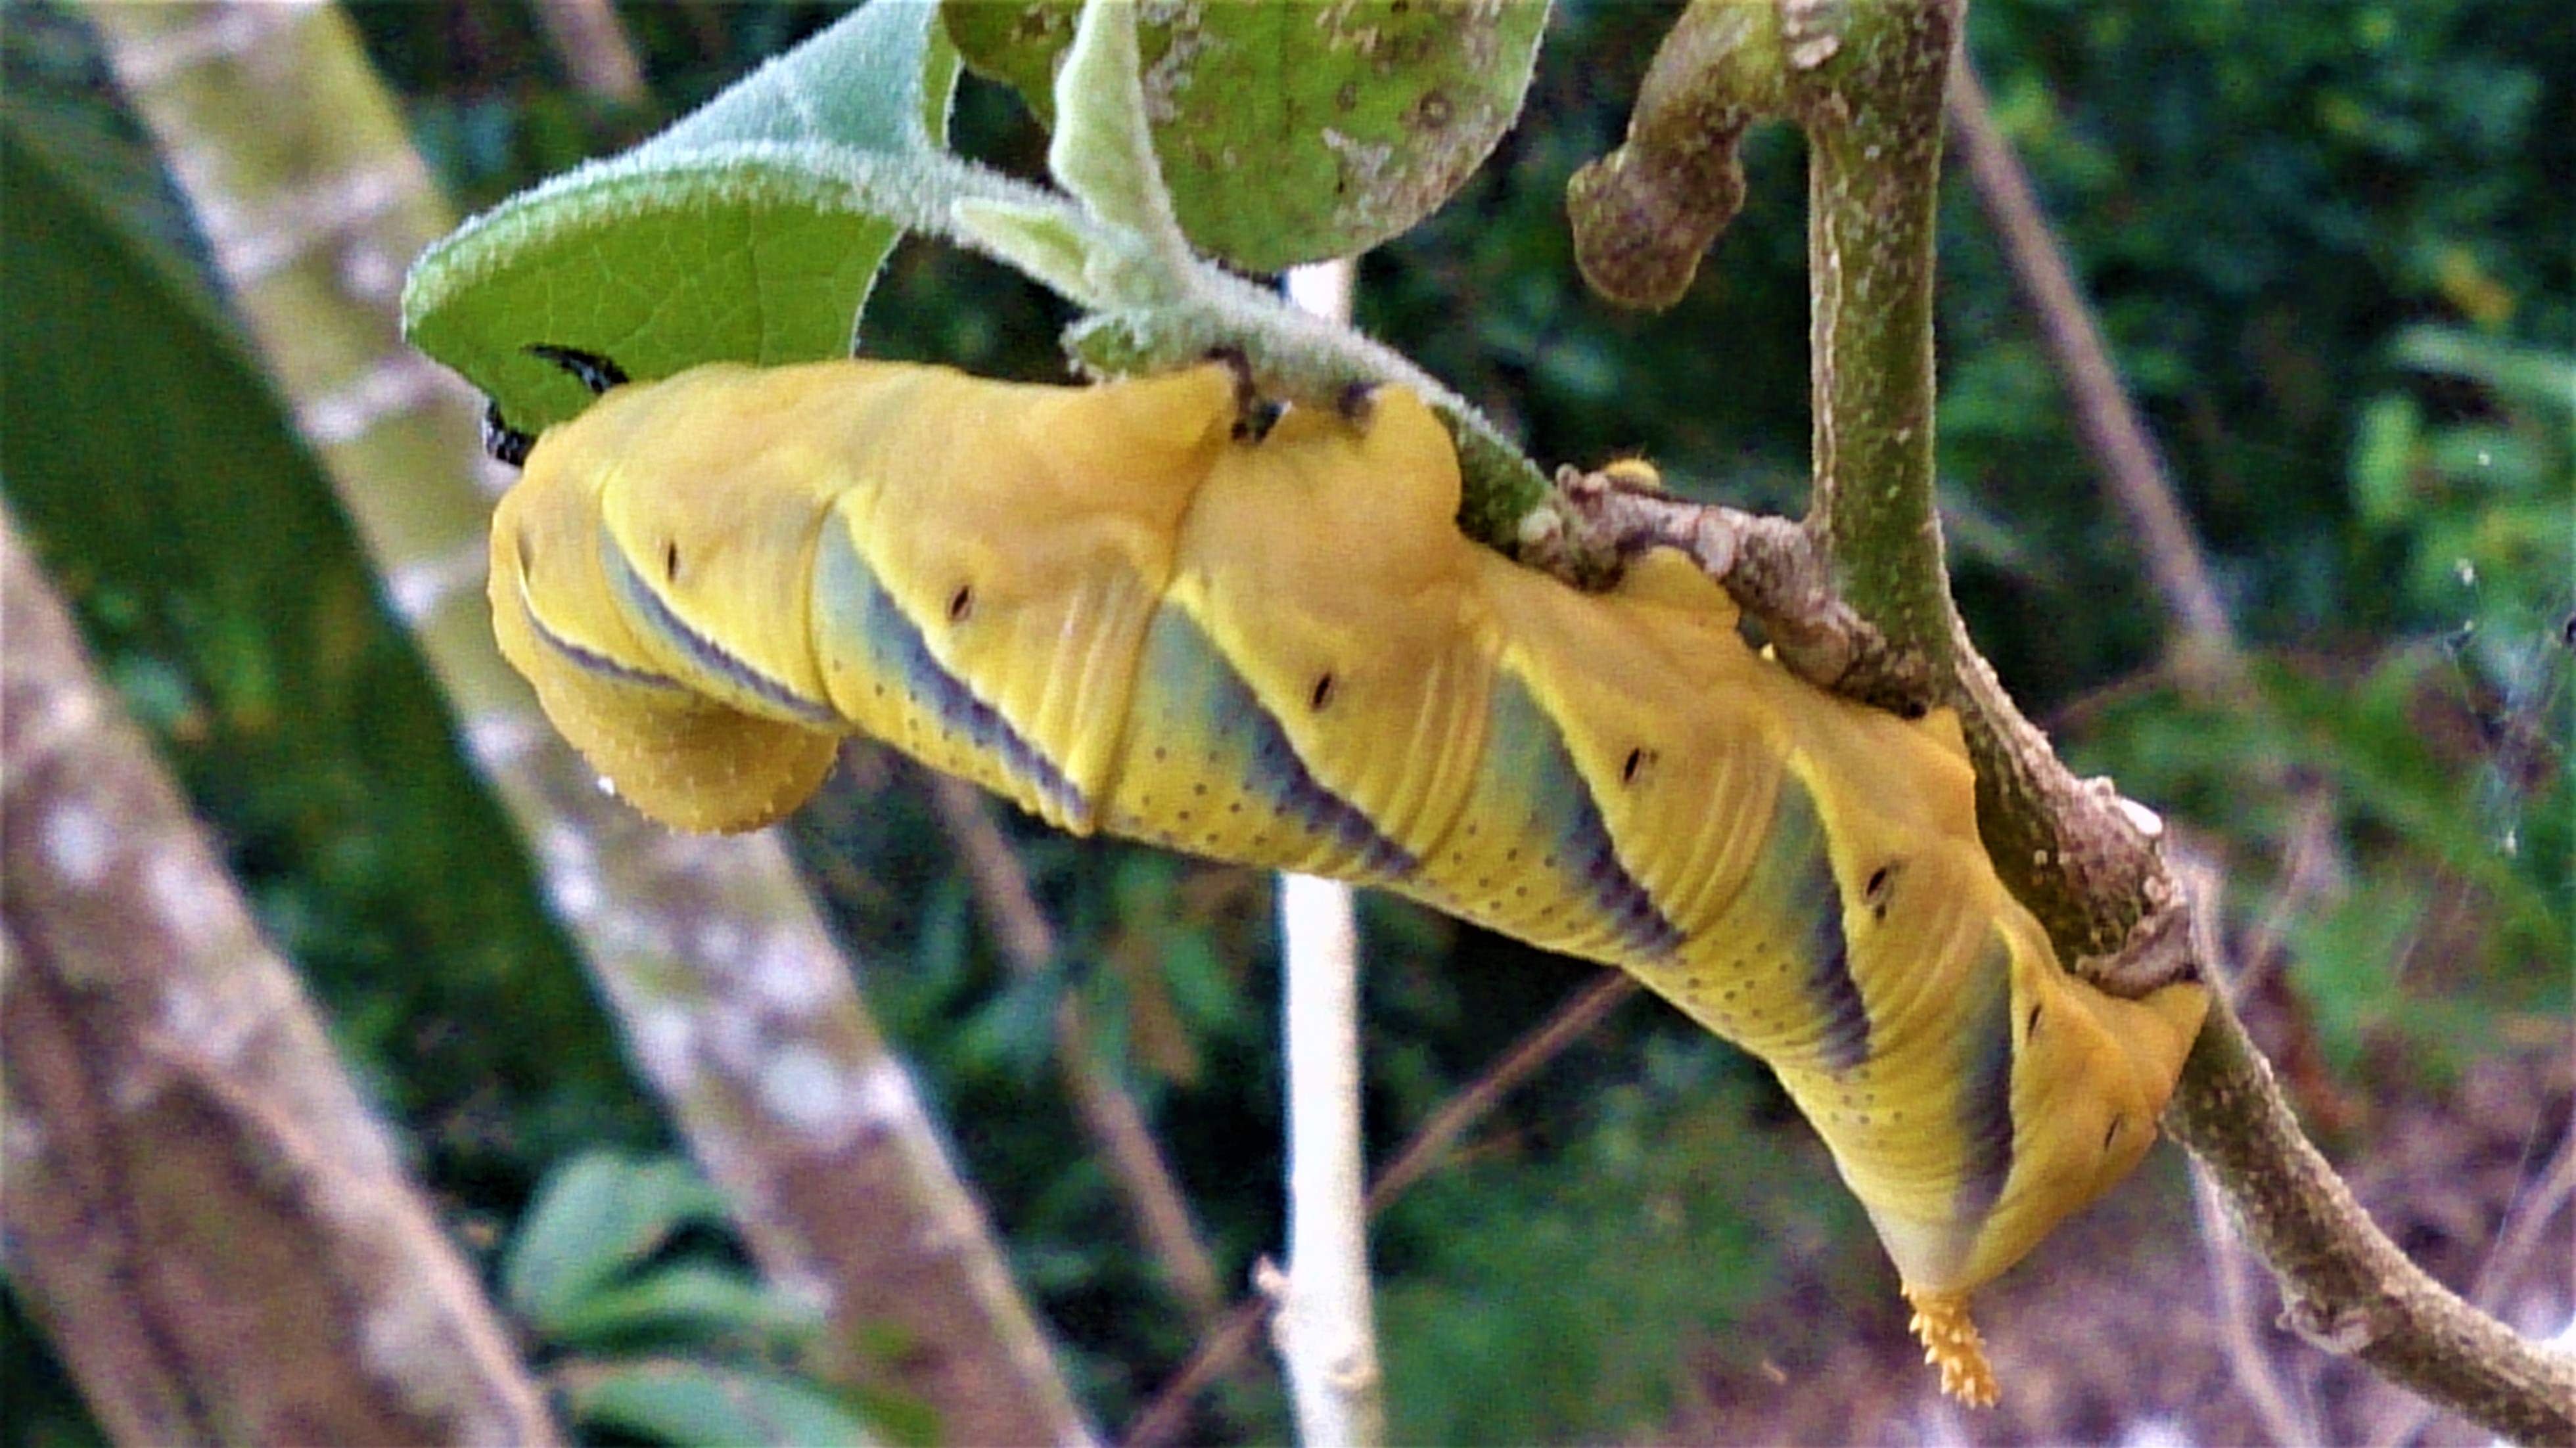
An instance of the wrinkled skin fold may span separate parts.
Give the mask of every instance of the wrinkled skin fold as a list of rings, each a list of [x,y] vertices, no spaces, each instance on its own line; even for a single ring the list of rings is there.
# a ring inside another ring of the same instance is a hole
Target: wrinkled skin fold
[[[1129,835],[1202,855],[1389,888],[1504,933],[1623,968],[1707,1027],[1765,1059],[1824,1138],[1920,1308],[1975,1344],[1959,1304],[2140,1160],[2206,1005],[2197,984],[2117,1000],[2070,976],[1986,860],[1973,819],[1972,774],[1953,719],[1900,720],[1810,688],[1744,644],[1725,595],[1677,555],[1649,555],[1609,594],[1584,594],[1467,542],[1454,528],[1460,479],[1449,436],[1415,396],[1385,389],[1349,410],[1292,409],[1259,439],[1239,435],[1237,381],[1222,366],[1088,389],[1002,384],[932,367],[852,361],[766,369],[721,364],[624,387],[538,440],[494,521],[491,590],[499,640],[558,726],[638,810],[683,830],[742,830],[778,819],[819,786],[841,735],[863,733],[994,790],[1066,830]]]

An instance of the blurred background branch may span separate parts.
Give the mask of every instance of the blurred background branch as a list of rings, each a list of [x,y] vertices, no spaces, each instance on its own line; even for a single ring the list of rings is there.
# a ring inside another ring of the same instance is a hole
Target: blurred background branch
[[[512,1339],[342,1068],[290,967],[268,948],[148,744],[92,672],[66,612],[0,513],[0,842],[9,909],[0,923],[0,1050],[8,1064],[8,1127],[0,1146],[0,1217],[12,1276],[70,1364],[102,1426],[130,1443],[315,1440],[549,1444],[560,1440]]]
[[[1053,1025],[1058,1068],[1078,1114],[1126,1200],[1138,1238],[1153,1257],[1196,1328],[1211,1328],[1224,1300],[1214,1266],[1177,1179],[1143,1111],[1096,1049],[1092,1025],[1077,999],[1068,995],[1057,1001]],[[1022,977],[1036,980],[1058,966],[1056,936],[1032,890],[1025,868],[992,818],[992,802],[983,791],[953,776],[935,775],[928,781],[936,809],[973,879],[981,910],[1002,954]]]
[[[2209,674],[2208,685],[2232,691],[2243,686],[2244,662],[2238,653],[2230,622],[2189,522],[2164,475],[2158,452],[2121,383],[2092,316],[2011,144],[1998,129],[1972,59],[1962,49],[1951,72],[1946,112],[1972,183],[2027,308],[2038,324],[2068,394],[2069,408],[2110,492],[2137,533],[2142,558],[2178,635],[2177,652]]]
[[[1089,1435],[972,1199],[958,1181],[902,1065],[885,1048],[775,839],[683,839],[655,829],[600,791],[497,657],[481,592],[487,500],[478,486],[476,405],[443,372],[400,342],[392,307],[405,264],[451,221],[348,20],[335,8],[230,4],[153,8],[108,4],[88,7],[118,74],[205,228],[214,263],[375,561],[384,594],[411,627],[480,766],[535,852],[553,908],[573,931],[638,1065],[731,1203],[769,1279],[792,1298],[822,1303],[831,1330],[816,1363],[828,1378],[917,1396],[964,1440],[1076,1441]]]

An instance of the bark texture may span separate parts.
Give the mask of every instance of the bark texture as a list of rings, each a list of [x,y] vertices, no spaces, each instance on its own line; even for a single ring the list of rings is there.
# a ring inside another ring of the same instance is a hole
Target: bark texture
[[[556,912],[573,934],[648,1083],[665,1098],[689,1147],[727,1197],[767,1279],[822,1305],[828,1326],[820,1371],[927,1403],[950,1442],[1082,1442],[1090,1436],[980,1209],[957,1176],[906,1070],[886,1048],[776,838],[716,839],[670,836],[601,791],[497,652],[483,601],[487,517],[475,398],[401,342],[394,308],[406,265],[454,223],[345,17],[332,6],[228,2],[185,6],[89,5],[114,66],[190,201],[262,358],[290,401],[458,718],[471,751],[528,841]]]
[[[122,1442],[431,1442],[545,1445],[558,1437],[501,1321],[398,1163],[384,1130],[362,1105],[289,967],[269,949],[149,745],[92,672],[63,608],[0,519],[0,885],[0,1056],[7,1064],[0,1192],[10,1274],[50,1333],[101,1423]]]
[[[2418,1267],[2374,1226],[2349,1189],[2300,1129],[2265,1062],[2231,1009],[2218,1009],[2205,1026],[2164,1120],[2176,1139],[2199,1156],[2223,1188],[2231,1217],[2279,1280],[2286,1324],[2321,1350],[2355,1356],[2386,1378],[2515,1441],[2538,1444],[2576,1444],[2576,1356],[2533,1343],[2477,1309]]]

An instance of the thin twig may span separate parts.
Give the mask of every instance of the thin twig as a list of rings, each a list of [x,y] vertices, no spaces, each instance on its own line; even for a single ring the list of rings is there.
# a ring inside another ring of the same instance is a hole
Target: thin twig
[[[1533,1073],[1593,1029],[1642,988],[1634,976],[1614,971],[1597,980],[1497,1057],[1479,1077],[1433,1112],[1382,1170],[1367,1195],[1371,1215],[1383,1210],[1441,1163],[1454,1143]]]
[[[1383,1412],[1366,1244],[1358,1033],[1357,948],[1353,896],[1347,884],[1287,873],[1280,878],[1289,1131],[1288,1156],[1288,1262],[1284,1271],[1264,1260],[1256,1270],[1256,1286],[1277,1303],[1273,1332],[1291,1388],[1300,1442],[1330,1448],[1383,1442]]]
[[[2257,982],[2279,970],[2288,952],[2286,941],[2289,929],[2319,898],[2333,895],[2341,885],[2345,867],[2334,831],[2338,822],[2332,789],[2320,782],[2299,789],[2294,800],[2288,849],[2280,882],[2247,937],[2239,970],[2229,979],[2230,988],[2242,1000]]]
[[[1053,1023],[1055,1053],[1064,1086],[1086,1131],[1107,1162],[1144,1243],[1200,1332],[1210,1330],[1225,1302],[1218,1276],[1175,1174],[1134,1098],[1094,1051],[1090,1029],[1079,1002],[1068,995],[1059,1001]],[[1005,961],[1021,977],[1041,976],[1055,958],[1057,940],[1017,856],[995,822],[982,792],[954,776],[932,774],[932,800],[943,827],[965,861],[981,912]]]
[[[2507,1220],[2472,1285],[2470,1301],[2491,1313],[2502,1308],[2501,1298],[2522,1278],[2530,1257],[2545,1240],[2558,1242],[2564,1256],[2564,1235],[2551,1239],[2547,1229],[2576,1194],[2576,1131],[2562,1138],[2558,1150],[2538,1174],[2536,1187],[2508,1207]],[[2399,1401],[2390,1424],[2372,1438],[2376,1448],[2399,1448],[2413,1441],[2439,1412],[2435,1405],[2419,1395],[2400,1393],[2382,1383],[2382,1393]]]
[[[2242,1272],[2242,1247],[2226,1216],[2224,1200],[2209,1173],[2195,1165],[2190,1175],[2199,1232],[2216,1295],[2215,1311],[2221,1338],[2236,1383],[2256,1411],[2272,1441],[2286,1446],[2321,1441],[2307,1415],[2292,1404],[2279,1382],[2275,1362],[2252,1331],[2253,1309]]]
[[[1436,1109],[1396,1152],[1367,1195],[1367,1210],[1373,1219],[1447,1160],[1448,1148],[1514,1090],[1603,1021],[1615,1008],[1640,990],[1633,976],[1612,972],[1570,999],[1501,1053],[1476,1078]],[[1131,1422],[1122,1440],[1122,1448],[1159,1448],[1178,1439],[1195,1397],[1251,1349],[1270,1303],[1256,1293],[1241,1300]]]
[[[2502,1296],[2522,1275],[2524,1264],[2544,1239],[2547,1227],[2576,1194],[2576,1130],[2564,1136],[2556,1153],[2540,1173],[2537,1188],[2508,1209],[2508,1219],[2472,1285],[2471,1300],[2491,1311],[2500,1310]]]
[[[549,41],[561,59],[576,89],[586,95],[624,105],[639,105],[647,95],[637,51],[609,0],[542,0],[534,7]]]
[[[1811,684],[1885,707],[1921,710],[1930,684],[1920,656],[1895,654],[1881,633],[1838,595],[1830,558],[1816,535],[1796,521],[1673,497],[1616,469],[1587,473],[1568,467],[1555,480],[1557,532],[1533,538],[1523,549],[1523,559],[1580,583],[1656,547],[1678,549],[1761,625],[1784,665]]]
[[[2076,420],[2115,498],[2138,535],[2150,576],[2171,613],[2188,654],[2214,671],[2211,681],[2224,684],[2242,679],[2243,666],[2227,615],[2186,515],[2169,484],[2152,441],[2124,389],[2070,267],[2009,141],[1997,128],[1975,68],[1961,50],[1951,76],[1947,107],[1962,158],[2024,300],[2038,319],[2044,342],[2067,388]]]

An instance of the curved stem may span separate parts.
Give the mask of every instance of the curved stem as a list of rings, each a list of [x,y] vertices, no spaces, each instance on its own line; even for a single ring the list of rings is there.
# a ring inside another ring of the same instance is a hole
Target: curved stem
[[[1069,994],[1058,1000],[1053,1025],[1056,1059],[1064,1090],[1127,1206],[1140,1239],[1198,1330],[1207,1331],[1225,1305],[1216,1269],[1178,1179],[1141,1106],[1093,1045],[1092,1029],[1078,1001]],[[934,810],[965,864],[988,930],[1012,972],[1026,979],[1048,971],[1058,949],[1055,931],[1037,899],[1027,872],[993,815],[987,795],[955,775],[932,774],[928,782]]]
[[[1933,684],[1929,701],[1957,709],[1978,768],[1978,818],[1988,849],[2007,885],[2039,918],[2076,970],[2132,995],[2170,973],[2119,972],[2170,919],[2177,901],[2151,839],[2108,794],[2074,779],[1977,652],[1950,596],[1935,499],[1933,306],[1942,102],[1960,13],[1951,0],[1871,8],[1871,26],[1853,25],[1816,95],[1793,83],[1798,115],[1811,140],[1810,235],[1814,488],[1808,526],[1824,540],[1845,598],[1895,649],[1927,661]]]
[[[1727,98],[1796,118],[1810,138],[1815,490],[1808,526],[1826,545],[1844,601],[1903,654],[1927,661],[1931,701],[1958,708],[1977,765],[1980,827],[1999,871],[2079,972],[2123,994],[2202,966],[2191,938],[2191,905],[2159,852],[2152,822],[2102,782],[2077,781],[2018,710],[1973,645],[1949,598],[1933,491],[1933,242],[1943,98],[1960,20],[1958,0],[1839,7],[1820,0],[1774,0],[1781,74],[1747,82],[1739,55],[1698,78],[1719,100],[1688,101],[1691,89],[1667,82],[1646,99],[1677,117],[1725,115],[1725,146],[1743,122]],[[2264,1062],[2224,999],[2215,1003],[2165,1116],[2170,1131],[2206,1165],[2311,1338],[2507,1436],[2557,1442],[2576,1436],[2576,1359],[2525,1341],[2423,1274],[2376,1229],[2300,1129]],[[1670,136],[1641,113],[1630,138]],[[1842,690],[1866,694],[1871,680],[1844,678]]]
[[[2385,1377],[2515,1441],[2542,1443],[2576,1442],[2576,1357],[2524,1339],[2423,1272],[2380,1232],[2330,1165],[2304,1134],[2265,1061],[2224,999],[2215,1001],[2164,1118],[2168,1131],[2199,1158],[2223,1188],[2236,1222],[2279,1280],[2288,1321],[2299,1334],[2326,1351],[2355,1356]]]

